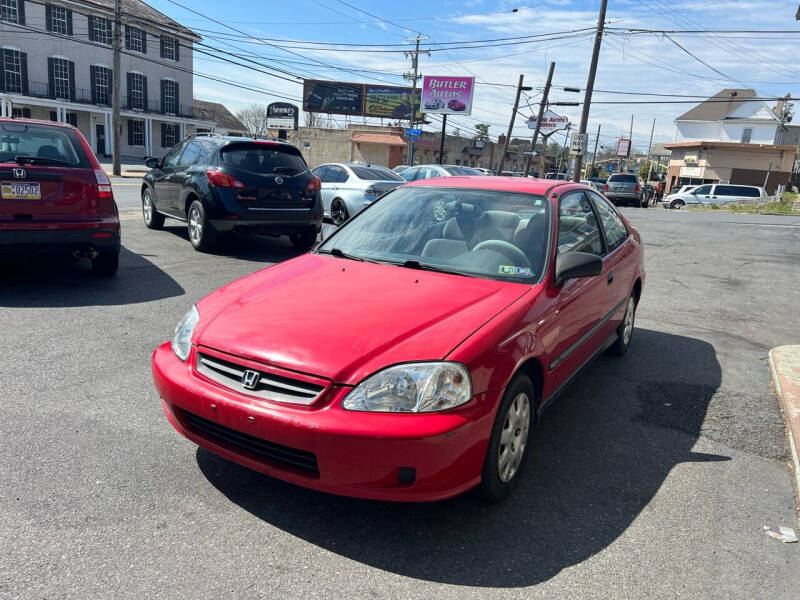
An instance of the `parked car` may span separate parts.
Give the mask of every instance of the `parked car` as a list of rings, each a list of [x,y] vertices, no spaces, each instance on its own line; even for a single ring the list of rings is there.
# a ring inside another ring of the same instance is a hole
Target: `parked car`
[[[192,306],[180,321],[171,340],[154,350],[151,371],[168,420],[186,438],[232,461],[283,480],[325,492],[390,501],[434,501],[454,496],[478,485],[486,497],[496,499],[510,495],[524,467],[542,411],[592,358],[607,348],[621,355],[631,348],[635,314],[645,278],[641,237],[600,194],[578,183],[489,177],[424,180],[393,190],[338,229],[313,252],[261,270],[221,288]]]
[[[522,171],[501,171],[500,176],[507,177],[525,177],[525,173]]]
[[[490,176],[494,175],[494,171],[490,169],[479,167],[469,167],[479,172],[484,175]]]
[[[398,165],[390,169],[394,172],[399,174],[400,173],[405,170],[409,168],[409,165]]]
[[[447,103],[447,107],[451,110],[456,111],[462,111],[466,110],[466,104],[460,100],[456,99],[452,99]]]
[[[603,184],[589,180],[581,180],[581,184],[591,187],[596,190],[602,192],[603,190]]]
[[[705,184],[696,187],[688,192],[668,195],[663,203],[666,208],[679,209],[686,205],[700,205],[723,204],[735,202],[764,202],[768,197],[763,187],[731,184]]]
[[[624,173],[613,173],[607,180],[603,188],[606,197],[616,205],[623,204],[634,206],[639,206],[641,201],[642,186],[640,180],[636,175]]]
[[[321,165],[313,169],[312,173],[322,181],[322,192],[323,214],[338,226],[373,202],[382,195],[406,181],[396,173],[384,167],[361,162],[335,163]]]
[[[113,276],[118,270],[120,247],[120,221],[110,181],[85,138],[76,128],[62,123],[2,117],[0,121],[0,255],[43,254],[61,254],[91,261],[93,271],[100,276]]]
[[[141,189],[142,207],[145,226],[151,229],[161,229],[167,216],[187,223],[190,242],[197,251],[207,251],[213,248],[220,234],[232,232],[253,232],[288,236],[296,249],[307,250],[314,244],[322,223],[320,180],[311,173],[299,150],[291,144],[282,141],[223,136],[215,134],[197,134],[184,139],[162,158],[147,158],[146,165],[152,170],[144,176]]]
[[[440,177],[465,176],[474,176],[483,175],[485,174],[475,168],[456,165],[425,164],[412,167],[400,173],[400,176],[406,181],[415,181],[425,179]]]
[[[697,185],[683,185],[675,191],[670,193],[667,197],[690,192],[699,186]]]
[[[607,178],[599,177],[588,177],[590,178],[586,178],[593,183],[598,183],[602,186],[603,185],[607,182]]]
[[[549,172],[545,175],[545,179],[556,180],[566,180],[567,178],[566,174],[564,173]]]
[[[424,103],[424,108],[428,110],[441,110],[444,106],[444,102],[440,99],[430,99]]]

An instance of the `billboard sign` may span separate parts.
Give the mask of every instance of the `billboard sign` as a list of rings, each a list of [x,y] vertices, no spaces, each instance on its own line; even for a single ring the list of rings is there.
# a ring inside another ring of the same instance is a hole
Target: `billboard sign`
[[[549,110],[545,110],[542,115],[542,120],[539,131],[544,136],[546,136],[568,127],[570,123],[567,117],[559,115]],[[527,121],[528,129],[535,130],[536,127],[537,117],[532,115]]]
[[[362,115],[364,110],[364,84],[313,80],[304,80],[303,99],[303,110],[310,112],[319,112],[335,114]]]
[[[471,115],[474,86],[474,77],[434,76],[424,76],[422,86],[422,112],[436,114]]]
[[[412,89],[408,87],[382,86],[367,84],[365,88],[365,97],[364,116],[371,117],[383,117],[401,119],[410,119],[412,107],[411,101]],[[419,109],[420,90],[416,90],[417,120],[422,120],[422,115]]]
[[[620,157],[626,157],[629,155],[630,151],[631,140],[627,138],[619,138],[617,145],[616,155]]]
[[[268,105],[267,110],[267,129],[290,130],[297,130],[298,124],[299,111],[297,106],[291,104],[280,102],[275,102]]]

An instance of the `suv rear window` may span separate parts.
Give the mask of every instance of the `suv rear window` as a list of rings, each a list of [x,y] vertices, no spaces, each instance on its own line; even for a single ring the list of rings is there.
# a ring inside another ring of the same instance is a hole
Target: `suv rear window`
[[[615,174],[608,177],[608,182],[629,182],[636,183],[637,179],[635,175],[621,174]]]
[[[276,173],[295,174],[307,170],[307,165],[296,149],[290,146],[272,145],[253,143],[251,144],[237,144],[223,147],[220,152],[222,161],[227,165],[255,173]]]
[[[396,181],[394,180],[405,181],[395,173],[388,169],[380,167],[372,167],[350,166],[351,169],[359,179],[366,180],[387,180]]]
[[[74,131],[63,127],[17,122],[2,122],[0,126],[0,163],[14,163],[17,156],[32,157],[35,164],[82,168],[91,168],[88,159]],[[35,159],[41,159],[38,163]]]

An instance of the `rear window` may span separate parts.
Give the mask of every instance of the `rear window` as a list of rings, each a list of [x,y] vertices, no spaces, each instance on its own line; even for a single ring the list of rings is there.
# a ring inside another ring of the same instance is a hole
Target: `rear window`
[[[224,164],[255,173],[264,173],[268,174],[277,173],[294,174],[302,172],[308,168],[301,156],[294,153],[298,151],[290,146],[286,147],[262,144],[237,144],[224,147],[221,151],[221,159]]]
[[[616,174],[609,177],[608,182],[627,182],[636,183],[637,179],[635,175],[621,174]]]
[[[404,181],[401,177],[391,170],[381,167],[372,167],[350,166],[350,168],[359,179],[372,181],[379,180]]]
[[[466,167],[452,166],[445,166],[444,168],[450,175],[457,176],[467,176],[482,175],[482,173],[474,169]]]
[[[32,164],[51,165],[82,168],[91,168],[88,159],[74,131],[62,127],[16,122],[2,122],[0,126],[0,163],[15,163],[17,157],[33,157]]]

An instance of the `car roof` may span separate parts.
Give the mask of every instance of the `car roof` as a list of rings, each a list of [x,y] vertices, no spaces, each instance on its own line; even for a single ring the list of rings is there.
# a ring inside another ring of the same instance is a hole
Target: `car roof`
[[[8,122],[25,123],[50,126],[71,129],[76,129],[71,124],[45,120],[11,117],[0,117],[0,122]]]
[[[430,187],[478,189],[515,192],[533,194],[550,197],[554,202],[561,194],[574,189],[587,190],[595,192],[591,187],[583,184],[578,184],[571,181],[513,177],[493,176],[456,176],[445,178],[432,178],[410,182],[401,187]]]

